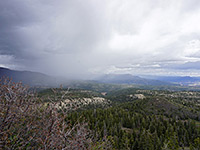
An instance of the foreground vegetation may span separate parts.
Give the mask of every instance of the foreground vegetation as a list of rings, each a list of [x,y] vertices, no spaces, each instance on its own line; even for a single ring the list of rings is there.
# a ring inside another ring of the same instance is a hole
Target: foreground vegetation
[[[14,83],[7,79],[0,81],[0,149],[121,149],[134,149],[132,150],[145,149],[154,150],[169,149],[173,150],[178,149],[187,149],[196,150],[200,149],[200,92],[190,91],[183,91],[155,90],[144,90],[132,88],[115,88],[107,86],[107,91],[101,87],[99,91],[96,86],[94,90],[88,89],[61,89],[47,89],[37,93],[30,92],[20,83]]]
[[[0,80],[0,149],[42,149],[48,150],[55,149],[92,149],[96,146],[91,135],[91,131],[87,127],[87,123],[82,119],[80,123],[77,119],[76,124],[70,124],[67,119],[68,114],[68,110],[63,111],[63,110],[59,108],[59,112],[55,105],[56,105],[55,100],[50,100],[51,102],[47,104],[42,101],[36,95],[36,94],[31,92],[25,87],[20,83],[15,83],[7,79]],[[97,145],[103,148],[106,145],[105,142],[101,146],[101,144]]]

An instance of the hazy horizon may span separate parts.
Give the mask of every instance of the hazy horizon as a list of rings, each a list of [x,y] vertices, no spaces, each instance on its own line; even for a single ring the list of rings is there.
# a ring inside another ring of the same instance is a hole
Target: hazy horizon
[[[9,0],[0,2],[0,66],[18,70],[27,70],[39,72],[55,76],[68,76],[89,78],[94,75],[109,74],[155,75],[176,76],[200,76],[200,24],[198,21],[200,18],[200,1],[196,0],[142,0],[144,1],[128,0],[124,1],[120,0],[110,1],[112,0],[55,0]]]

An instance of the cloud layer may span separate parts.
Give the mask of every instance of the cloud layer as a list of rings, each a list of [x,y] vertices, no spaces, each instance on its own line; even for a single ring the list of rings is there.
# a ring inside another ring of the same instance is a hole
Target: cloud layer
[[[200,53],[200,14],[200,0],[145,0],[141,1],[131,0],[87,0],[83,1],[79,0],[10,0],[8,1],[0,1],[0,65],[16,69],[22,69],[38,71],[53,75],[72,76],[89,76],[91,74],[114,73],[149,74],[184,75],[199,75]]]

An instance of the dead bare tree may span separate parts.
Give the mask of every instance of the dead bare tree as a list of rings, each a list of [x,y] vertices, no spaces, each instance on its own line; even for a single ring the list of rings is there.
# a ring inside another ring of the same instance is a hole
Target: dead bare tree
[[[78,123],[71,127],[67,124],[66,119],[67,113],[63,111],[60,113],[55,106],[55,103],[48,103],[48,105],[43,103],[36,97],[34,93],[28,91],[27,87],[23,86],[22,83],[15,83],[8,79],[6,78],[0,80],[0,149],[64,149],[87,149],[89,144],[91,141],[89,138],[89,130],[86,129],[87,123]]]
[[[69,107],[65,108],[59,107],[61,108],[56,107],[57,102],[62,100],[68,93],[69,89],[63,93],[59,100],[55,89],[52,89],[55,95],[53,99],[49,98],[50,102],[46,103],[42,102],[36,95],[36,94],[28,90],[28,87],[22,85],[22,83],[15,83],[7,78],[2,78],[0,81],[0,149],[10,150],[17,149],[31,149],[52,150],[50,149],[64,150],[99,149],[107,149],[107,145],[112,146],[108,142],[96,145],[93,141],[95,141],[91,133],[92,133],[87,127],[87,123],[83,121],[79,121],[79,119],[84,120],[84,118],[79,118],[75,124],[71,125],[67,122],[67,116],[70,110],[76,110],[77,108],[73,102],[74,101],[70,101]]]

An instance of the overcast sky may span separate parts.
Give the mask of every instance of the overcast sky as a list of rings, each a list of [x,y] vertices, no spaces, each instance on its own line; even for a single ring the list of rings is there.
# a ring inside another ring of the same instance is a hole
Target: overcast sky
[[[191,75],[195,76],[200,75],[200,0],[0,0],[0,66],[6,67],[19,70],[29,70],[42,72],[47,74],[64,76],[71,75],[81,76],[93,74],[114,73],[130,73],[136,75],[140,74],[153,75]]]

